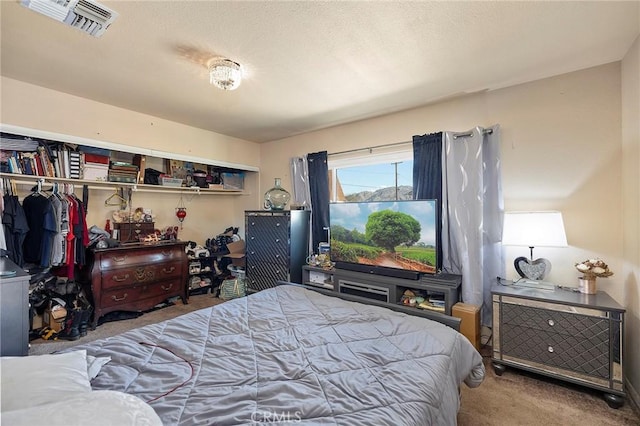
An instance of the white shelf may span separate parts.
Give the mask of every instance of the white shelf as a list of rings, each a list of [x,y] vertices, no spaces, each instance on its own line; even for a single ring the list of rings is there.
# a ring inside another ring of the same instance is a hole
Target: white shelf
[[[92,139],[68,135],[46,131],[7,124],[0,123],[0,131],[7,133],[59,142],[63,142],[100,148],[129,153],[145,155],[158,158],[178,160],[229,168],[245,171],[259,172],[259,168],[254,166],[204,158],[176,153],[157,150]]]
[[[38,182],[38,180],[43,180],[45,184],[50,184],[55,182],[62,183],[67,183],[80,186],[87,185],[89,189],[113,191],[117,188],[131,188],[135,192],[196,194],[227,195],[248,195],[242,190],[216,189],[193,187],[174,187],[157,185],[126,183],[119,182],[97,181],[39,176],[19,174],[4,173],[0,173],[0,178],[5,178],[10,179],[19,185],[32,185]]]

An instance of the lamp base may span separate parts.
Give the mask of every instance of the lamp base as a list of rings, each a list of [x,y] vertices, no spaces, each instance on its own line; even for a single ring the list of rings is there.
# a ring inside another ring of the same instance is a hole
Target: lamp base
[[[514,262],[514,266],[516,270],[522,278],[526,278],[532,280],[542,280],[547,276],[551,269],[551,264],[549,260],[542,258],[534,260],[530,260],[525,257],[517,257]]]
[[[525,279],[521,279],[514,282],[514,287],[522,287],[535,289],[540,290],[546,290],[555,291],[556,285],[552,283],[543,281]]]

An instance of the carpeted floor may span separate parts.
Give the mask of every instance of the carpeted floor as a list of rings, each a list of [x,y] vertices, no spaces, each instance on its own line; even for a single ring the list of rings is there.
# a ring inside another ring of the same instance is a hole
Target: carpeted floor
[[[470,389],[464,385],[461,388],[461,406],[457,423],[462,426],[503,425],[513,426],[520,425],[605,426],[640,425],[640,415],[634,411],[629,401],[619,410],[611,409],[602,398],[601,392],[508,368],[502,376],[495,376],[489,357],[490,352],[487,347],[483,352],[487,374],[484,383],[478,388]],[[38,339],[31,342],[30,355],[51,353],[62,349],[113,335],[130,329],[165,320],[202,308],[223,302],[208,294],[191,296],[187,306],[178,301],[173,305],[147,313],[135,319],[104,323],[76,341],[46,341]]]

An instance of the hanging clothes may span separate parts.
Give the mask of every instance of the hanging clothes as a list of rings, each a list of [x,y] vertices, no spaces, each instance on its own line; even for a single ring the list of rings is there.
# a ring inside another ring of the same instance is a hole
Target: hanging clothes
[[[47,196],[39,191],[26,196],[23,201],[22,206],[26,216],[29,229],[23,244],[24,261],[46,268],[51,267],[51,256],[53,244],[53,240],[57,230],[57,225],[55,219],[55,213],[51,202]]]
[[[6,253],[7,248],[4,227],[4,225],[0,224],[0,252],[1,254],[3,249]],[[4,211],[4,196],[0,196],[0,222]],[[5,193],[5,181],[3,178],[0,182],[0,193],[3,194]]]
[[[23,244],[30,229],[28,223],[24,210],[17,196],[12,194],[6,193],[3,197],[2,225],[4,229],[6,245],[9,259],[22,268],[25,263],[23,252]]]
[[[54,185],[53,195],[49,198],[54,210],[55,218],[56,232],[54,236],[52,244],[51,263],[52,266],[57,266],[62,262],[63,256],[63,239],[64,237],[61,231],[62,211],[63,206],[61,197],[57,190],[57,186]]]

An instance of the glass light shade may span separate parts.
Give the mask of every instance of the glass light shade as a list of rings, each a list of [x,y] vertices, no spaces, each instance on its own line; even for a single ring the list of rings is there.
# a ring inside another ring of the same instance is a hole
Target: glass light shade
[[[555,211],[528,211],[526,212],[505,212],[504,219],[502,245],[508,245],[534,247],[567,247],[567,241],[561,212]]]
[[[242,78],[242,72],[240,64],[237,63],[228,59],[217,59],[209,64],[210,83],[223,90],[234,90],[240,85]]]

